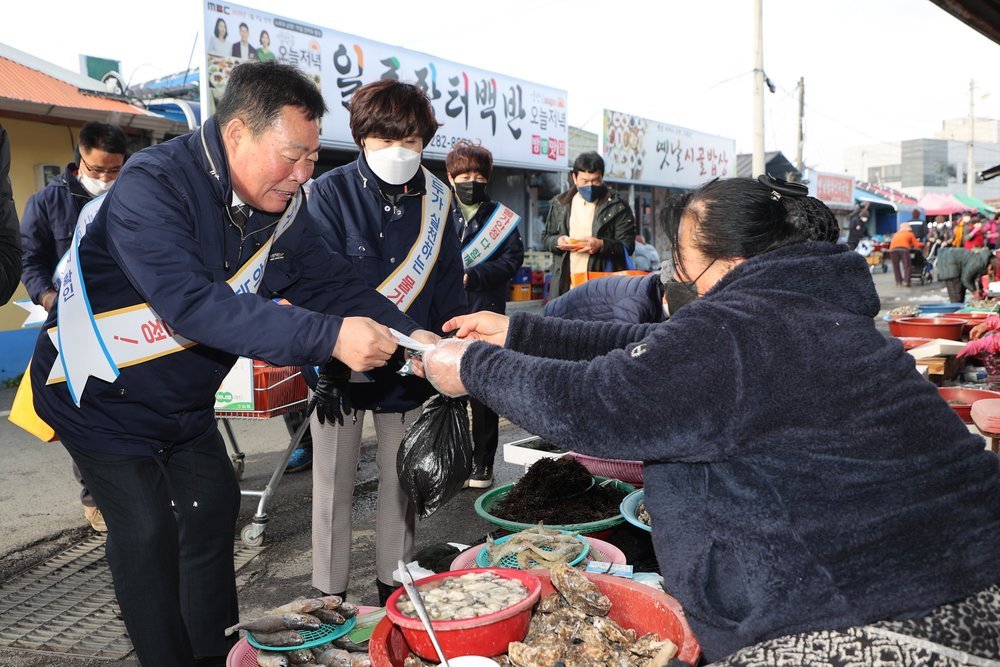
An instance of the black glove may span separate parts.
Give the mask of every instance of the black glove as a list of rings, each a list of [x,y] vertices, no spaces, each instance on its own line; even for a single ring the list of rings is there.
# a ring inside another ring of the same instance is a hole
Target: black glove
[[[350,381],[351,371],[344,363],[335,360],[326,364],[318,375],[313,397],[317,418],[322,425],[329,419],[332,424],[335,420],[341,426],[344,422],[344,415],[352,415],[352,407],[350,399]]]

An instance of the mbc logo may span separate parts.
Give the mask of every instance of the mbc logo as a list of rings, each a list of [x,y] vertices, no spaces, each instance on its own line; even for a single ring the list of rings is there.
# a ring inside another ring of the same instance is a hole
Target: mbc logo
[[[208,2],[207,7],[208,11],[213,12],[229,15],[230,13],[230,8],[224,5]]]

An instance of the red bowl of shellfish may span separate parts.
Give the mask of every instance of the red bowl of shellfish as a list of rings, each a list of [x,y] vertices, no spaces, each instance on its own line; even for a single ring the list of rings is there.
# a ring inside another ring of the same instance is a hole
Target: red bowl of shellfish
[[[525,571],[499,568],[476,568],[444,572],[420,579],[416,584],[427,607],[427,586],[448,579],[457,579],[466,575],[489,572],[506,579],[519,581],[527,590],[526,596],[512,605],[495,612],[471,617],[451,620],[432,620],[431,624],[446,658],[468,655],[489,657],[506,652],[509,643],[520,641],[527,634],[532,608],[539,600],[542,586],[538,577]],[[388,598],[386,606],[386,619],[399,628],[406,645],[415,653],[423,658],[437,662],[438,656],[422,623],[418,617],[404,614],[399,607],[400,598],[406,595],[405,590],[400,587]],[[395,664],[375,661],[373,654],[373,664]]]

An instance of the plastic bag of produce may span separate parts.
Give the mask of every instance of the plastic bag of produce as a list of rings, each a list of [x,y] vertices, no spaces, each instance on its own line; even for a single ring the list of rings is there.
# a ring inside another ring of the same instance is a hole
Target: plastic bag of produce
[[[466,398],[450,398],[439,395],[428,402],[420,416],[407,430],[397,454],[396,467],[401,486],[415,506],[417,515],[421,518],[427,518],[457,493],[471,474],[473,446],[469,428]]]

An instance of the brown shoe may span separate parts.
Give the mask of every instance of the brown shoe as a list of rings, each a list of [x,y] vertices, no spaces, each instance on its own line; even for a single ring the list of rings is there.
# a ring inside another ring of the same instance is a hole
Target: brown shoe
[[[107,532],[108,528],[101,512],[97,507],[84,506],[84,513],[93,530],[100,532]]]

